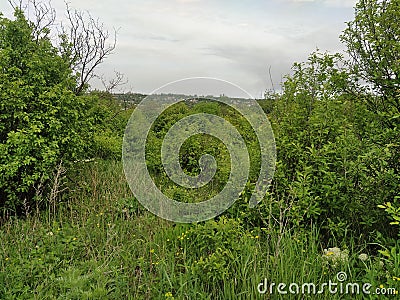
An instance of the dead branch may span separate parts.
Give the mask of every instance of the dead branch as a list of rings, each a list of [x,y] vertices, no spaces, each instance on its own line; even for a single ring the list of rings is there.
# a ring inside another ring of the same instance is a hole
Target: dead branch
[[[98,77],[102,83],[103,86],[106,92],[111,93],[116,89],[121,86],[122,86],[128,83],[128,81],[123,73],[116,71],[114,71],[114,77],[110,79],[107,80],[104,75],[102,76],[98,76]]]
[[[104,24],[97,19],[93,18],[89,12],[84,13],[79,11],[73,10],[67,4],[67,17],[69,28],[62,27],[63,34],[68,38],[70,45],[70,56],[71,68],[77,77],[77,83],[75,91],[77,95],[82,93],[91,79],[95,77],[95,69],[112,53],[116,46],[116,31],[114,30],[113,36],[104,28]],[[110,38],[111,42],[109,43]]]
[[[32,22],[33,28],[32,33],[37,42],[41,38],[47,38],[50,32],[49,28],[55,24],[56,15],[56,11],[51,5],[50,1],[46,2],[34,0],[8,0],[8,2],[13,9],[18,9],[28,14],[28,19]],[[29,13],[32,12],[32,14]]]

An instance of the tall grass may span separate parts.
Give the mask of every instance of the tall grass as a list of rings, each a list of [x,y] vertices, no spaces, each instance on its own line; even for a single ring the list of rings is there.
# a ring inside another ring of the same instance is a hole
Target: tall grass
[[[360,247],[348,243],[349,260],[340,265],[332,266],[324,259],[317,228],[309,232],[294,228],[248,228],[240,219],[223,216],[211,221],[188,225],[168,222],[154,216],[141,207],[133,197],[126,182],[120,161],[98,161],[83,164],[73,173],[68,173],[62,186],[69,189],[53,212],[46,211],[31,215],[24,219],[9,219],[0,229],[0,299],[306,299],[345,299],[346,295],[324,293],[317,295],[280,295],[275,288],[274,293],[260,294],[257,287],[266,277],[267,283],[310,283],[321,284],[330,280],[335,281],[338,271],[347,272],[349,282],[361,282],[368,280],[377,287],[385,278],[385,267],[373,259],[362,262],[357,258]],[[340,246],[337,241],[329,246]]]

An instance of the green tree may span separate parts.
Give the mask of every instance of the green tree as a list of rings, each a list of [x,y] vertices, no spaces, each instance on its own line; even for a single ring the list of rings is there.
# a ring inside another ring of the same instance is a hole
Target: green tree
[[[356,83],[340,55],[322,54],[314,51],[309,57],[307,61],[293,64],[293,73],[285,77],[282,94],[275,97],[270,119],[274,129],[278,158],[271,191],[272,196],[260,210],[267,219],[271,207],[275,218],[296,226],[306,226],[311,223],[320,225],[321,233],[327,240],[333,235],[342,239],[350,229],[357,236],[370,236],[378,230],[388,236],[393,236],[393,230],[385,226],[386,222],[385,215],[375,208],[384,201],[391,201],[397,194],[400,179],[396,170],[398,163],[398,154],[395,143],[390,143],[396,136],[393,130],[382,128],[377,114],[369,110],[365,102],[361,101],[351,93],[356,87]]]
[[[400,137],[399,129],[400,113],[400,7],[400,0],[359,0],[355,8],[355,19],[348,23],[348,27],[340,37],[347,47],[347,51],[351,58],[350,64],[352,71],[368,84],[370,92],[365,94],[360,98],[368,105],[368,109],[375,114],[374,118],[368,119],[368,123],[378,123],[367,137],[376,145],[385,150],[386,159],[385,164],[387,169],[385,175],[393,174],[389,182],[398,182],[400,171],[400,147],[399,143]],[[386,200],[393,201],[398,192],[398,187],[390,191],[391,198]],[[390,188],[386,185],[385,189],[389,192]]]
[[[86,146],[85,141],[88,137],[90,122],[85,114],[86,106],[85,98],[76,96],[74,92],[76,80],[73,74],[68,60],[59,55],[57,48],[53,46],[47,34],[39,36],[34,33],[35,25],[28,21],[21,10],[16,8],[13,21],[0,15],[0,171],[0,207],[3,211],[20,213],[23,208],[27,211],[39,204],[38,200],[43,198],[48,191],[54,170],[62,164],[67,165],[82,155]]]
[[[347,51],[351,58],[351,65],[354,72],[359,75],[362,80],[368,83],[371,90],[376,97],[370,95],[364,98],[374,112],[384,114],[390,118],[398,116],[400,112],[400,28],[400,0],[360,0],[355,7],[355,16],[354,20],[347,23],[348,25],[341,36],[341,41],[347,46]]]

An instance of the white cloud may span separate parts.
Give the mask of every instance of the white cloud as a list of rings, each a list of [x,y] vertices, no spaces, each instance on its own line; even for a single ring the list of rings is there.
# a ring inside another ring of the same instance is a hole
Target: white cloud
[[[285,0],[283,1],[289,2],[300,3],[313,2],[317,4],[321,4],[333,7],[354,7],[357,1],[358,0]]]
[[[336,7],[346,7],[350,8],[354,7],[357,2],[357,0],[324,0],[324,3],[329,6]]]
[[[117,70],[125,73],[136,92],[149,92],[168,82],[186,77],[201,76],[217,77],[236,83],[257,96],[270,86],[268,72],[270,65],[275,85],[279,84],[283,75],[289,72],[293,62],[304,60],[317,46],[322,50],[333,50],[340,49],[338,35],[354,12],[351,8],[353,0],[267,0],[239,1],[225,0],[177,0],[173,1],[155,0],[140,1],[132,0],[97,1],[93,0],[69,0],[70,6],[82,10],[88,10],[110,27],[120,28],[115,54],[109,57],[101,67],[101,73],[107,74]],[[59,11],[59,15],[63,14],[64,4],[63,0],[53,0],[53,4]]]

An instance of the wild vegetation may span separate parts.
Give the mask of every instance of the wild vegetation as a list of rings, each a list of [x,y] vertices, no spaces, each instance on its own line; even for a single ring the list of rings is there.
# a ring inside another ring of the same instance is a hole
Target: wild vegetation
[[[0,299],[305,299],[341,299],[351,297],[358,299],[395,299],[400,289],[400,133],[398,128],[400,120],[400,0],[360,0],[356,6],[354,19],[348,23],[340,38],[348,50],[348,60],[341,54],[312,52],[306,62],[296,63],[282,85],[282,92],[269,91],[258,102],[268,116],[274,131],[277,149],[276,172],[272,183],[262,202],[252,209],[247,205],[260,167],[259,146],[248,122],[233,109],[215,101],[181,102],[169,108],[158,118],[149,135],[146,156],[148,168],[155,182],[166,195],[182,202],[201,202],[222,190],[230,168],[229,153],[219,140],[208,135],[198,135],[185,142],[180,151],[180,161],[187,174],[199,174],[199,156],[209,152],[217,158],[218,170],[208,189],[185,189],[171,182],[162,167],[160,155],[162,140],[169,128],[181,118],[201,111],[223,117],[236,127],[246,142],[251,162],[249,182],[235,205],[215,219],[194,224],[178,224],[160,219],[143,208],[130,191],[123,172],[121,154],[124,129],[135,105],[127,105],[132,95],[115,97],[110,91],[91,91],[87,81],[95,75],[88,72],[81,54],[97,47],[99,56],[92,56],[93,71],[112,50],[116,43],[107,46],[108,34],[101,44],[95,44],[80,26],[85,19],[83,14],[70,11],[72,30],[65,29],[57,40],[50,38],[51,9],[35,2],[37,11],[50,18],[47,24],[28,20],[22,9],[16,7],[14,19],[0,18]],[[272,294],[259,292],[261,282],[296,284],[314,283],[319,289],[324,282],[340,283],[338,272],[346,272],[345,283],[371,284],[370,294],[348,295],[339,292],[332,294],[327,288],[321,293],[297,293],[279,294],[275,285]],[[91,22],[92,26],[101,32],[101,24]]]

